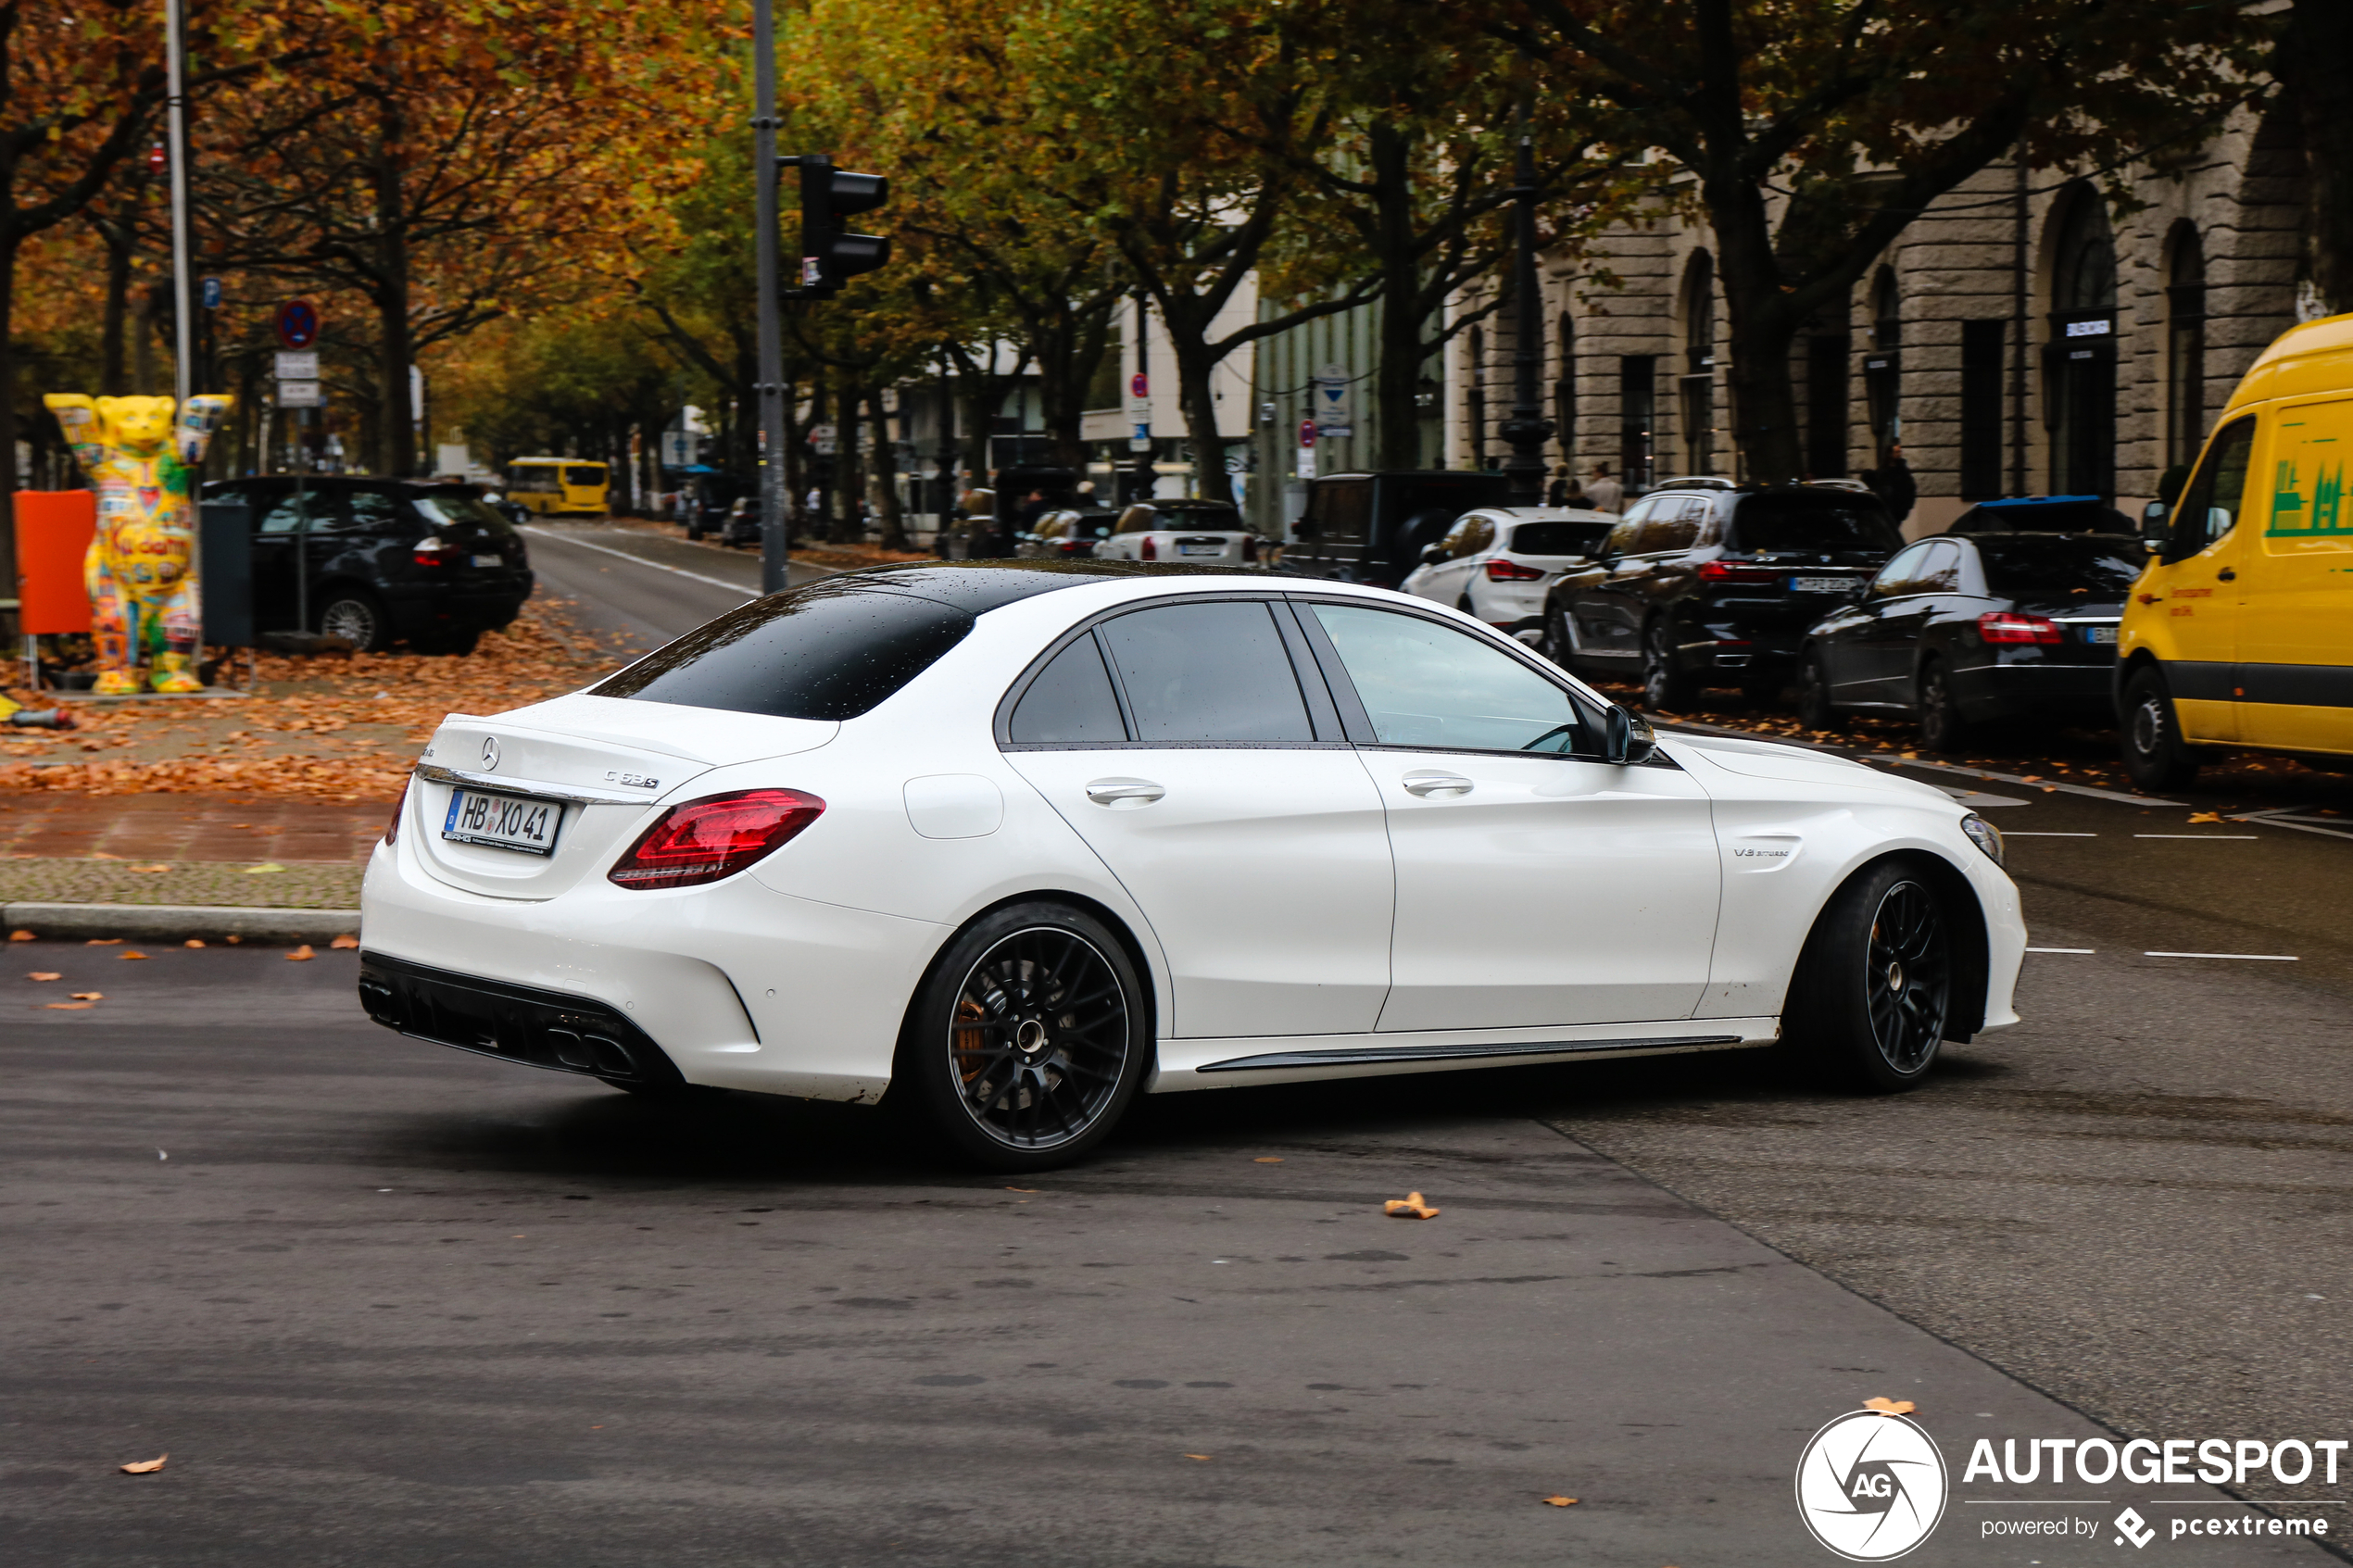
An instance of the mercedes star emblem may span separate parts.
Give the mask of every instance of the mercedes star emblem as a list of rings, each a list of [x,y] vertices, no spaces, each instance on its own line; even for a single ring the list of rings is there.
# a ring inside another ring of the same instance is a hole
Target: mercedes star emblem
[[[496,771],[500,760],[500,746],[496,737],[487,737],[484,742],[481,754],[483,767],[485,771]]]

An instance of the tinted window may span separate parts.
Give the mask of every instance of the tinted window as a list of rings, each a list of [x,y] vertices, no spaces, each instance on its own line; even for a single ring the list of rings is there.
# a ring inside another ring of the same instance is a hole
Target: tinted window
[[[1883,508],[1869,498],[1831,494],[1795,492],[1748,495],[1740,500],[1725,542],[1729,550],[1754,553],[1895,550],[1903,541]]]
[[[408,521],[398,496],[382,492],[369,491],[346,491],[340,497],[342,505],[331,515],[312,507],[312,530],[333,529],[385,533],[405,528]]]
[[[1434,748],[1593,753],[1580,715],[1567,692],[1509,655],[1461,632],[1414,617],[1369,608],[1315,603],[1313,611],[1336,648],[1380,744]]]
[[[973,616],[932,600],[851,584],[820,583],[755,600],[680,638],[592,689],[596,695],[792,718],[837,721],[858,717],[892,695],[962,640],[974,625]]]
[[[265,534],[292,534],[299,530],[306,508],[315,513],[318,498],[316,491],[298,496],[294,491],[284,491],[274,495],[265,494],[258,498],[258,504],[256,512],[255,533]]]
[[[1912,585],[1912,593],[1939,594],[1958,592],[1960,585],[1961,558],[1959,546],[1949,541],[1931,542],[1927,555]]]
[[[1155,508],[1159,514],[1158,527],[1164,530],[1195,530],[1230,532],[1246,532],[1246,527],[1236,508],[1213,503],[1166,502]]]
[[[1929,546],[1923,543],[1904,549],[1887,563],[1871,582],[1867,596],[1873,598],[1892,598],[1916,591],[1912,585],[1914,576],[1926,559]]]
[[[452,486],[434,489],[415,497],[415,505],[430,524],[460,532],[476,531],[483,534],[503,538],[514,532],[509,520],[484,502],[472,488]]]
[[[2140,549],[2109,537],[2019,534],[1981,538],[1975,541],[1991,590],[2005,595],[2041,590],[2085,589],[2103,594],[2120,594],[2128,591],[2143,572],[2146,558]]]
[[[599,465],[579,465],[567,467],[562,470],[564,483],[577,487],[595,487],[606,484],[606,469]]]
[[[1697,540],[1701,520],[1707,510],[1704,501],[1667,499],[1657,504],[1643,527],[1638,553],[1651,554],[1690,549]]]
[[[1363,541],[1370,518],[1371,481],[1361,480],[1318,484],[1314,493],[1314,504],[1310,515],[1321,537],[1341,543]]]
[[[1061,653],[1035,679],[1015,708],[1008,727],[1013,744],[1081,746],[1119,744],[1127,738],[1110,680],[1093,634],[1084,635]]]
[[[2224,536],[2233,528],[2243,508],[2257,420],[2249,416],[2223,428],[2213,439],[2173,512],[2171,540],[2166,554],[2169,560],[2185,558]]]
[[[1209,602],[1164,606],[1117,617],[1098,629],[1128,702],[1138,740],[1144,743],[1306,742],[1314,735],[1295,674],[1267,605],[1261,602]]]
[[[1596,553],[1612,526],[1605,522],[1548,521],[1520,524],[1513,530],[1509,548],[1516,554],[1541,556],[1590,556]]]

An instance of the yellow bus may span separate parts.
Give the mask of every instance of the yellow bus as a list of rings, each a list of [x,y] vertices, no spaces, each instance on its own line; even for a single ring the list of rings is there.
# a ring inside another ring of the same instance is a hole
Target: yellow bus
[[[574,514],[605,515],[609,509],[609,473],[604,463],[553,458],[523,458],[510,463],[508,492],[510,498],[536,515]]]

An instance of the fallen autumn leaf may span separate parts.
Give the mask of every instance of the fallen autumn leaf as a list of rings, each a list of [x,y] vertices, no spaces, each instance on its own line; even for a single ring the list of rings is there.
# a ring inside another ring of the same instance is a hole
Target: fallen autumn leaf
[[[288,961],[308,961],[316,956],[309,944],[303,944],[287,955]]]
[[[35,934],[29,930],[19,929],[11,932],[7,940],[14,942],[27,942],[36,940]]]
[[[1384,1205],[1384,1212],[1390,1217],[1411,1217],[1418,1220],[1437,1217],[1442,1210],[1428,1205],[1422,1194],[1415,1190],[1406,1198],[1388,1200]]]
[[[1891,1400],[1883,1397],[1874,1397],[1864,1401],[1863,1408],[1889,1415],[1906,1415],[1913,1412],[1918,1407],[1910,1400]]]
[[[85,941],[85,946],[121,946],[124,939],[120,938],[107,938],[105,939],[89,939]]]
[[[1182,1456],[1190,1460],[1204,1461],[1210,1461],[1214,1457],[1206,1454],[1187,1453]]]
[[[2223,820],[2220,812],[2215,811],[2193,812],[2186,821],[2191,824],[2210,823],[2219,823]]]
[[[136,960],[143,960],[147,959],[149,955],[134,950],[130,950],[117,957],[120,961]]]
[[[1556,1495],[1544,1498],[1542,1501],[1550,1506],[1562,1507],[1573,1506],[1578,1503],[1579,1499],[1568,1497]]]
[[[84,1001],[93,1001],[104,999],[104,994],[94,991],[74,993],[70,994],[75,999]]]
[[[54,981],[62,977],[59,972],[29,972],[28,979],[37,982],[44,982]]]
[[[134,1474],[152,1474],[161,1470],[169,1457],[167,1453],[151,1461],[138,1461],[125,1464],[120,1467],[121,1473]]]
[[[46,1009],[54,1010],[81,1010],[90,1009],[93,1004],[87,1001],[70,1001],[69,1002],[45,1004]]]
[[[208,945],[200,939],[192,938],[185,941],[182,947],[192,949],[202,949]]]
[[[346,934],[334,936],[330,945],[333,949],[341,950],[356,949],[360,946],[359,938],[355,935]]]
[[[1284,1162],[1284,1157],[1256,1157],[1252,1161],[1258,1163],[1279,1163]]]

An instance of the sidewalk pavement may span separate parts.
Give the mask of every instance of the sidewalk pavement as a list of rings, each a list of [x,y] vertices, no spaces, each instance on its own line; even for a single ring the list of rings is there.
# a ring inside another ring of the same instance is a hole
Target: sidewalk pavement
[[[382,832],[389,809],[381,803],[341,804],[290,797],[174,795],[95,797],[60,792],[0,795],[0,905],[44,904],[234,907],[347,910],[356,909],[366,859]]]

